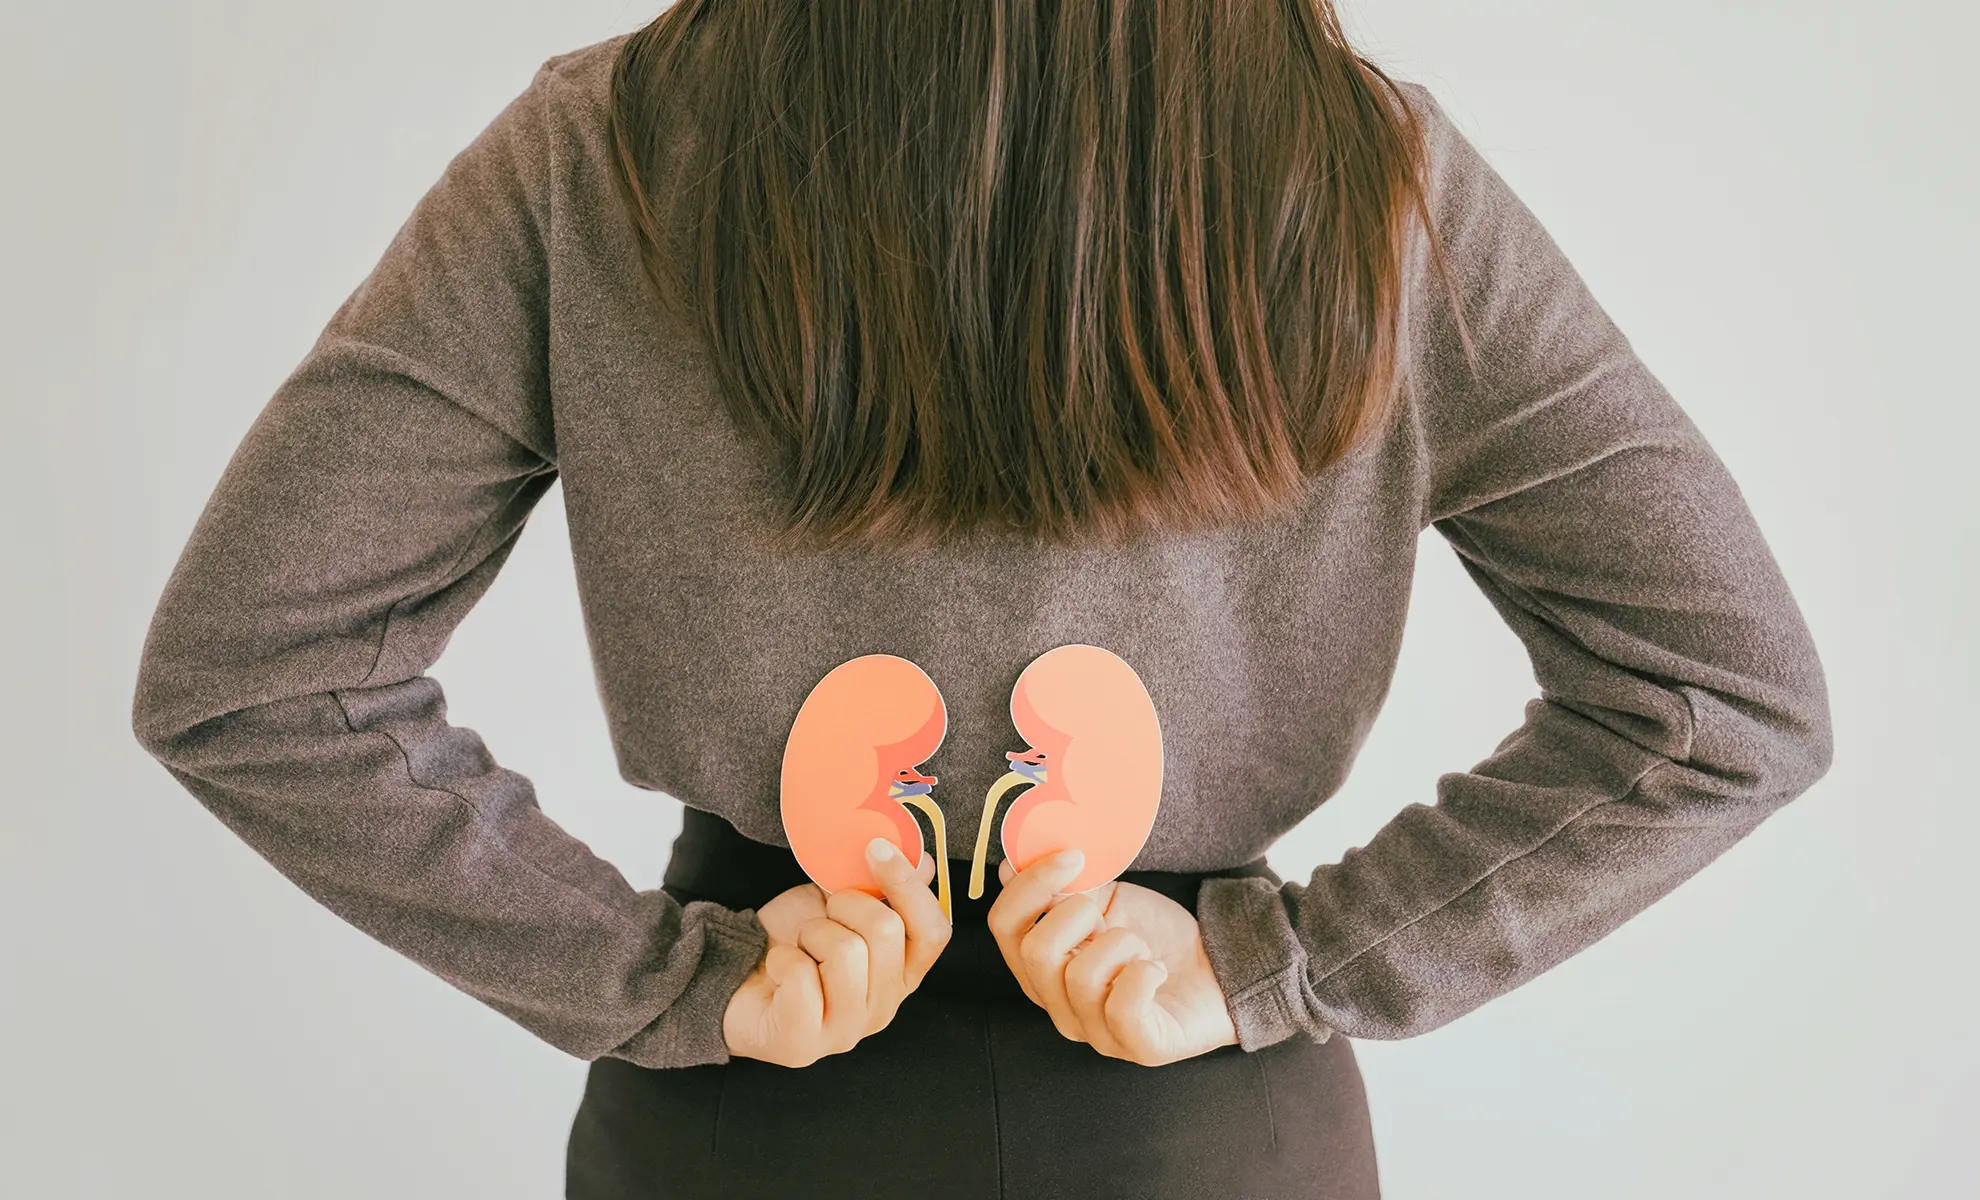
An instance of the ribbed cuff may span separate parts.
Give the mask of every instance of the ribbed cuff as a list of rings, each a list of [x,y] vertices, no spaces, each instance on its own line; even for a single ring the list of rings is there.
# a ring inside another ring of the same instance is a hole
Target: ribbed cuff
[[[1306,955],[1274,883],[1257,877],[1212,877],[1199,885],[1197,919],[1207,958],[1225,997],[1242,1049],[1251,1052],[1300,1034],[1322,1043],[1334,1032],[1317,1017],[1318,1002],[1305,975]]]
[[[703,900],[687,904],[685,919],[702,927],[702,953],[687,987],[656,1019],[608,1054],[651,1069],[725,1064],[730,1057],[722,1027],[728,1004],[745,979],[763,959],[768,938],[753,910],[734,911]]]

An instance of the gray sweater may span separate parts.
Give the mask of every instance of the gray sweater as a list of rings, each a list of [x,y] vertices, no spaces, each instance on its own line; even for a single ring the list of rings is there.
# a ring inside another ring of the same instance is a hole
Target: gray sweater
[[[1166,771],[1159,817],[1136,868],[1205,871],[1257,857],[1340,787],[1385,696],[1399,647],[1420,531],[1433,524],[1530,653],[1539,693],[1491,755],[1403,809],[1368,844],[1301,881],[1209,880],[1198,893],[1203,938],[1248,1050],[1292,1036],[1401,1038],[1436,1028],[1585,948],[1682,881],[1823,775],[1832,755],[1825,677],[1801,614],[1733,478],[1529,212],[1421,85],[1404,85],[1431,130],[1434,199],[1483,364],[1473,377],[1418,241],[1410,276],[1405,400],[1378,436],[1313,480],[1298,510],[1267,522],[1101,550],[983,534],[918,553],[773,554],[767,464],[726,418],[705,353],[686,330],[653,331],[633,237],[609,178],[604,105],[617,37],[552,58],[443,173],[246,434],[193,530],[154,614],[134,694],[136,736],[184,787],[289,879],[351,923],[570,1054],[664,1067],[723,1062],[722,1011],[765,947],[756,915],[639,889],[541,812],[531,783],[447,717],[441,686],[425,672],[505,561],[535,502],[560,478],[596,676],[623,778],[723,816],[750,837],[778,844],[780,748],[807,690],[837,663],[866,652],[898,653],[925,668],[945,694],[950,733],[931,764],[956,858],[971,854],[977,806],[1015,743],[1006,705],[1017,673],[1041,651],[1072,641],[1103,645],[1133,664],[1163,719]]]

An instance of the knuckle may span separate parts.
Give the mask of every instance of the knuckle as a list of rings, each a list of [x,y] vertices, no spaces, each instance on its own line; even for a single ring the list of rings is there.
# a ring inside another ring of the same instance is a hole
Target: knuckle
[[[1103,929],[1095,938],[1096,947],[1112,951],[1133,952],[1139,947],[1140,939],[1132,930],[1119,926]]]
[[[827,916],[843,922],[849,917],[855,919],[870,918],[878,908],[885,908],[882,903],[867,893],[856,889],[846,889],[835,893],[828,900],[825,907]]]
[[[1068,993],[1077,997],[1085,997],[1098,992],[1098,973],[1093,962],[1085,956],[1076,956],[1068,962],[1063,976]]]

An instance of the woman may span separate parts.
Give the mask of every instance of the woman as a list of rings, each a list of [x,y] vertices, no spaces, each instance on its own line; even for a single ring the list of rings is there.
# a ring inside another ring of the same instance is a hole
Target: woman
[[[1321,0],[945,5],[685,0],[640,31],[554,57],[448,168],[245,437],[200,520],[154,616],[134,703],[137,735],[192,793],[297,884],[357,926],[593,1066],[570,1139],[569,1196],[1375,1197],[1369,1118],[1348,1039],[1408,1037],[1440,1026],[1583,949],[1690,875],[1823,774],[1831,753],[1825,683],[1807,628],[1733,479],[1534,219],[1421,85],[1395,82],[1353,52]],[[875,857],[885,900],[808,885],[778,823],[779,752],[807,690],[838,662],[877,651],[912,659],[942,688],[950,733],[931,763],[960,871],[984,790],[1007,764],[1011,683],[1041,651],[1079,641],[1132,663],[1162,714],[1166,776],[1155,830],[1118,885],[1066,895],[1077,857],[1044,859],[943,919],[922,869]],[[540,812],[529,780],[499,766],[425,673],[559,478],[600,688],[623,777],[689,804],[663,888],[641,892]],[[1418,533],[1434,525],[1529,650],[1541,693],[1493,754],[1302,883],[1269,872],[1265,850],[1338,788],[1385,694],[1402,630]]]

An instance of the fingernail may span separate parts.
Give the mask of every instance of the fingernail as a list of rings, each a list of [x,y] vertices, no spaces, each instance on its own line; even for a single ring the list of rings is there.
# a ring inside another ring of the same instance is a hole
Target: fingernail
[[[1077,848],[1072,848],[1066,851],[1062,851],[1059,857],[1059,865],[1077,871],[1083,869],[1085,859],[1083,851]]]
[[[898,851],[892,842],[884,838],[876,837],[870,841],[867,848],[869,856],[876,862],[888,862],[897,857]]]

